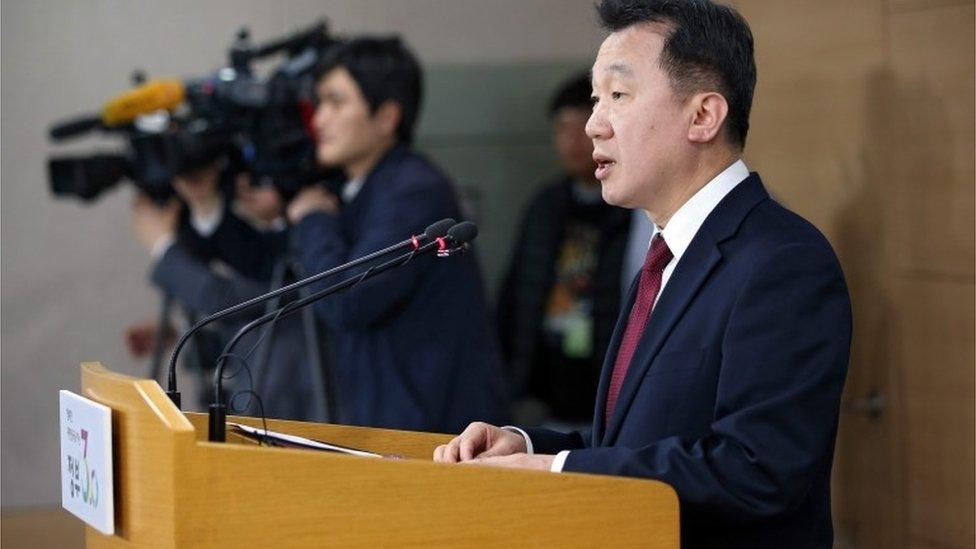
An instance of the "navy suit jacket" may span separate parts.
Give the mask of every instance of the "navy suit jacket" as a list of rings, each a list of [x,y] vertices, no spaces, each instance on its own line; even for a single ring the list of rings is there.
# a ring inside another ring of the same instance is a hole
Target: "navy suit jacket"
[[[602,372],[591,431],[564,433],[526,428],[538,453],[571,450],[563,470],[657,479],[672,485],[680,498],[683,547],[830,547],[832,543],[829,484],[840,399],[848,364],[852,322],[848,292],[840,265],[826,239],[812,225],[770,199],[756,173],[735,187],[706,218],[662,290],[624,381],[613,417],[604,430],[604,413],[610,376],[637,287],[631,288],[629,305],[621,313]]]
[[[377,427],[448,432],[454,432],[485,416],[505,421],[506,395],[497,343],[491,329],[481,276],[474,253],[443,259],[427,255],[316,303],[316,310],[329,328],[330,347],[334,352],[335,397],[339,422]],[[408,238],[442,218],[462,218],[453,189],[447,178],[424,158],[402,145],[388,152],[365,180],[357,196],[336,215],[318,212],[304,217],[293,229],[298,256],[308,273],[319,272]],[[330,284],[362,271],[365,267],[326,280],[323,284]]]

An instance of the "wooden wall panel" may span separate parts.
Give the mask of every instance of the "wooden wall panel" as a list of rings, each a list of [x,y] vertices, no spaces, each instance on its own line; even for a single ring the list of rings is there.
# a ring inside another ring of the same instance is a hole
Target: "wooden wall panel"
[[[945,547],[971,547],[976,532],[973,521],[976,510],[976,482],[973,465],[976,460],[974,394],[976,353],[973,345],[974,323],[973,306],[976,296],[973,285],[950,281],[904,278],[893,283],[893,294],[898,296],[899,311],[894,325],[892,343],[896,347],[897,365],[902,377],[905,429],[909,443],[905,447],[905,472],[909,535],[913,540],[933,542]]]
[[[976,7],[969,5],[899,12],[890,14],[890,91],[891,103],[889,126],[893,148],[890,152],[893,236],[889,240],[895,269],[972,278],[976,261],[974,233],[974,206],[976,199],[974,156],[976,141],[974,101],[976,86],[974,79],[974,26]]]
[[[890,12],[906,11],[924,9],[930,9],[949,6],[968,5],[973,5],[976,1],[972,0],[887,0]]]
[[[834,514],[838,547],[973,547],[974,523],[974,299],[976,171],[974,167],[974,2],[962,0],[880,0],[811,2],[760,0],[741,0],[735,4],[750,22],[756,39],[759,79],[746,158],[783,202],[818,225],[838,250],[852,294],[855,324],[851,368],[845,392],[834,470]],[[864,413],[864,398],[873,394],[883,395],[884,405],[880,415]]]
[[[865,114],[869,78],[883,65],[883,4],[881,0],[852,2],[831,0],[821,2],[753,0],[737,2],[737,6],[750,23],[756,40],[758,80],[746,152],[747,163],[762,174],[765,182],[782,202],[814,222],[833,242],[839,235],[838,218],[865,183],[864,151],[870,137],[870,123]]]
[[[896,338],[891,326],[899,313],[888,288],[883,284],[884,274],[875,262],[876,254],[871,254],[846,272],[848,283],[854,296],[854,336],[850,366],[842,404],[832,479],[833,512],[836,549],[904,548],[906,504],[903,489],[903,423],[898,371],[895,367],[898,349],[893,343]],[[865,407],[872,399],[881,399],[882,409],[875,415]],[[863,227],[853,226],[848,231],[864,231]],[[851,233],[843,232],[841,238],[849,238]]]
[[[946,549],[946,546],[943,545],[936,542],[932,542],[920,540],[915,539],[910,541],[906,547],[909,549]],[[971,545],[967,547],[973,547]]]

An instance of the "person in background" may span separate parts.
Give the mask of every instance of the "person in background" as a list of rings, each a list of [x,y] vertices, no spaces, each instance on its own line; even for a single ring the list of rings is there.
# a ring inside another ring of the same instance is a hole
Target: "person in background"
[[[522,218],[518,237],[497,304],[497,323],[504,354],[516,380],[520,399],[516,406],[516,415],[523,423],[536,424],[544,421],[577,425],[592,418],[594,398],[604,355],[621,305],[621,294],[631,285],[621,277],[631,222],[631,212],[604,202],[599,182],[594,175],[593,145],[584,130],[591,111],[591,87],[588,73],[581,73],[562,84],[552,98],[549,110],[553,141],[563,173],[541,188],[532,198]],[[642,260],[648,240],[643,241]]]
[[[359,425],[429,431],[451,431],[482,415],[504,419],[507,410],[506,387],[475,255],[470,253],[449,258],[418,257],[395,271],[382,274],[316,303],[314,308],[325,323],[334,357],[338,422]],[[300,192],[287,208],[296,256],[309,272],[320,272],[419,234],[429,225],[444,218],[461,219],[455,191],[447,176],[410,146],[421,102],[421,70],[414,56],[399,39],[363,37],[341,45],[320,71],[316,92],[319,102],[314,116],[318,160],[325,166],[342,168],[347,180],[338,196],[323,187],[310,187]],[[365,270],[344,273],[343,278]]]

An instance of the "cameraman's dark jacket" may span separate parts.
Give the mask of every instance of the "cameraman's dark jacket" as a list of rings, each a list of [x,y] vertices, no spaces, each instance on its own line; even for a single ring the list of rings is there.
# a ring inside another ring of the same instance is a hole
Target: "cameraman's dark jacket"
[[[473,420],[505,421],[506,394],[497,347],[490,325],[482,281],[474,252],[449,258],[419,257],[402,267],[376,276],[348,290],[318,302],[316,308],[329,330],[339,423],[428,431],[457,432]],[[292,230],[297,255],[309,273],[320,272],[422,232],[427,225],[446,217],[461,219],[456,197],[447,177],[419,155],[402,145],[391,149],[366,178],[358,194],[335,215],[319,212],[306,216]],[[365,269],[348,271],[325,282],[329,285]]]
[[[271,279],[272,271],[288,250],[288,238],[287,231],[259,231],[246,221],[235,214],[230,200],[225,200],[220,222],[212,234],[205,236],[198,233],[192,226],[188,209],[184,209],[184,214],[181,219],[177,240],[193,257],[206,261],[217,260],[227,265],[236,273],[248,279],[263,282]]]

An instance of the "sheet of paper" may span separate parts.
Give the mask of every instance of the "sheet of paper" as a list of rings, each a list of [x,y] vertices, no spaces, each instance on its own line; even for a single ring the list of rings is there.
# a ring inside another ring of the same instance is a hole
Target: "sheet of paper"
[[[228,422],[229,426],[236,427],[247,433],[263,436],[306,447],[364,457],[385,457],[380,454],[352,448],[330,444],[323,442],[294,435],[272,431],[236,423]]]

